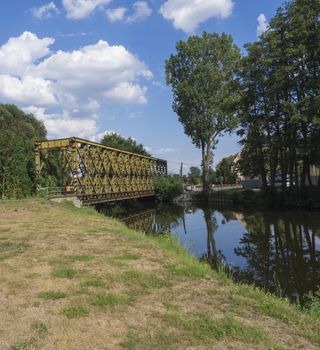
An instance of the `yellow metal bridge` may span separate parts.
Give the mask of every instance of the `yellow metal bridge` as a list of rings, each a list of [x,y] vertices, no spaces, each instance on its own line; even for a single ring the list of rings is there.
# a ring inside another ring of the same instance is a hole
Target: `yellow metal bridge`
[[[37,190],[40,190],[40,179],[45,170],[50,151],[54,151],[58,157],[61,167],[69,176],[74,195],[78,197],[83,203],[88,203],[93,204],[141,197],[152,196],[155,194],[153,180],[155,176],[167,174],[167,161],[108,147],[101,144],[78,138],[74,137],[70,138],[35,142],[35,165]]]

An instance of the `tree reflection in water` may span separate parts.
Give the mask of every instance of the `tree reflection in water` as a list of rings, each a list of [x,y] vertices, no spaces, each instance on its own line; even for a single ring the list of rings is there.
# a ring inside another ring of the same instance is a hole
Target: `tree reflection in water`
[[[272,292],[276,292],[304,304],[307,292],[316,290],[320,280],[320,252],[316,250],[316,239],[320,232],[319,220],[307,212],[291,212],[270,212],[264,213],[260,212],[240,214],[235,214],[239,221],[243,223],[247,230],[243,235],[237,248],[235,248],[235,254],[246,258],[246,265],[245,269],[235,268],[235,277],[240,280],[254,283]]]
[[[125,218],[122,218],[122,221],[126,223],[127,226],[133,229],[146,233],[161,234],[174,230],[174,228],[184,223],[184,207],[177,205],[172,205],[168,206],[155,206],[151,209],[143,210],[135,214]]]
[[[216,218],[214,209],[209,207],[202,208],[203,212],[207,231],[207,249],[200,258],[201,261],[205,261],[209,263],[212,267],[216,269],[221,267],[225,265],[224,262],[224,257],[221,251],[217,249],[215,238],[215,233],[218,229],[217,219]]]

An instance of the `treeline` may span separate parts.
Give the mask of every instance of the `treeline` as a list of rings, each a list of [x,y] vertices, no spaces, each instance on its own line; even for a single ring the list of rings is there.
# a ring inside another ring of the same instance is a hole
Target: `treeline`
[[[215,184],[236,184],[238,179],[237,174],[235,163],[236,154],[230,156],[226,157],[219,161],[214,170],[210,168],[209,177],[209,181],[210,185]],[[202,181],[202,170],[198,167],[191,166],[189,170],[188,174],[183,176],[184,182],[194,185],[199,185]]]
[[[252,176],[259,175],[265,187],[269,186],[274,187],[278,181],[284,189],[288,185],[302,188],[315,182],[311,172],[312,167],[320,167],[320,1],[310,0],[298,0],[287,3],[278,9],[276,16],[271,20],[267,31],[261,36],[259,41],[245,45],[248,54],[240,60],[240,81],[242,90],[240,104],[240,133],[243,150],[241,154],[240,169],[243,174]],[[320,177],[316,184],[320,186]]]
[[[41,140],[46,138],[46,130],[43,124],[37,120],[31,115],[26,114],[14,105],[0,104],[0,198],[17,198],[31,194],[34,188],[34,180],[35,176],[34,163],[34,141]]]

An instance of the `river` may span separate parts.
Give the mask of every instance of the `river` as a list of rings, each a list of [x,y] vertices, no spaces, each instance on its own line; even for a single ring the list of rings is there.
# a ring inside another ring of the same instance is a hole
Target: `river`
[[[160,234],[169,231],[176,236],[179,241],[192,254],[202,260],[206,260],[215,268],[220,265],[227,266],[235,280],[247,283],[252,283],[273,293],[287,297],[294,302],[303,304],[308,298],[308,294],[315,291],[320,285],[320,211],[292,210],[263,211],[251,209],[220,208],[216,206],[188,204],[184,206],[172,205],[161,206],[150,203],[146,203],[135,210],[121,211],[118,216],[130,227],[146,233]]]

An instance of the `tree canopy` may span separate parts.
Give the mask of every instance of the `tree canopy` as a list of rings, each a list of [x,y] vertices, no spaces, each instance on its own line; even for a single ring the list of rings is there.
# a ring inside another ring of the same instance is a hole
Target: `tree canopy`
[[[35,174],[34,171],[34,141],[45,139],[46,135],[45,126],[31,115],[27,115],[17,107],[13,105],[4,104],[0,104],[0,198],[9,197],[20,197],[32,194]]]
[[[142,144],[136,143],[138,142],[131,137],[127,138],[126,138],[115,132],[111,132],[111,133],[106,134],[100,142],[101,143],[106,146],[119,149],[126,151],[143,155],[147,156],[151,155],[146,151],[144,146]]]
[[[171,56],[166,62],[166,83],[171,86],[173,93],[173,109],[177,114],[184,128],[185,134],[189,136],[194,144],[201,149],[202,154],[203,186],[206,191],[209,187],[209,176],[213,155],[213,150],[221,135],[234,129],[237,125],[237,119],[234,112],[238,101],[237,67],[240,57],[240,50],[233,42],[232,37],[225,34],[210,33],[204,32],[202,36],[190,36],[187,41],[179,41],[176,46],[177,53]]]
[[[188,180],[188,182],[194,185],[196,185],[200,183],[201,181],[201,169],[197,167],[193,166],[191,168],[190,166],[189,172],[187,176]]]
[[[241,124],[239,134],[242,138],[241,142],[244,147],[240,164],[243,174],[260,175],[265,187],[269,184],[274,187],[276,179],[280,178],[284,189],[288,184],[303,187],[307,184],[316,184],[312,181],[310,170],[312,165],[320,167],[320,31],[320,2],[311,0],[297,0],[287,3],[278,9],[276,16],[270,22],[269,29],[261,36],[258,42],[246,45],[247,54],[241,61],[241,71],[242,95],[239,113]]]
[[[219,182],[223,182],[225,184],[235,184],[237,179],[237,174],[235,169],[234,162],[235,157],[236,156],[232,155],[224,158],[217,164],[215,173],[217,178]]]

